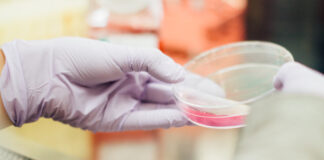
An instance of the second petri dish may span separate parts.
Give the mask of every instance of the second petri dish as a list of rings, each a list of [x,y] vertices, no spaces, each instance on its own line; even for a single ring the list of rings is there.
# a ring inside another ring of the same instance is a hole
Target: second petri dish
[[[214,128],[237,128],[245,125],[245,119],[249,111],[249,104],[261,98],[270,94],[274,91],[273,82],[274,76],[282,65],[293,60],[291,53],[284,48],[274,43],[255,41],[246,41],[222,46],[208,51],[201,54],[190,61],[184,66],[189,72],[184,82],[175,85],[174,89],[174,93],[179,107],[190,121],[195,124],[205,127]]]

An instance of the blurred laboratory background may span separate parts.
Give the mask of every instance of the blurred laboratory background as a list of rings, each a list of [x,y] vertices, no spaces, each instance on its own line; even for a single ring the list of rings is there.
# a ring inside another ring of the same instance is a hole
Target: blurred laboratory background
[[[155,47],[160,49],[179,63],[183,64],[193,57],[204,51],[221,45],[244,40],[261,40],[275,42],[285,47],[292,53],[296,60],[324,73],[323,53],[324,47],[324,1],[316,0],[270,0],[131,0],[0,0],[0,44],[16,39],[32,40],[37,39],[45,39],[66,36],[77,36],[86,37],[103,41],[134,46]],[[127,160],[131,159],[142,160],[230,160],[233,154],[239,130],[235,129],[227,130],[216,130],[199,127],[188,127],[165,130],[123,132],[119,133],[93,133],[79,129],[47,119],[42,119],[34,123],[27,124],[20,128],[10,127],[0,132],[0,156],[12,154],[21,155],[27,159],[71,159],[94,160]]]

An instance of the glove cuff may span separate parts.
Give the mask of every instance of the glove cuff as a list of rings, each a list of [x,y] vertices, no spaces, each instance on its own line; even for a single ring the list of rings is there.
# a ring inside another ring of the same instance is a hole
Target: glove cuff
[[[6,60],[5,64],[2,70],[2,73],[0,77],[0,87],[1,97],[6,111],[10,119],[15,126],[20,126],[27,122],[27,118],[30,117],[30,112],[28,108],[27,92],[25,80],[24,79],[23,70],[20,62],[21,62],[18,50],[17,51],[16,45],[17,41],[13,41],[3,45],[2,47]]]

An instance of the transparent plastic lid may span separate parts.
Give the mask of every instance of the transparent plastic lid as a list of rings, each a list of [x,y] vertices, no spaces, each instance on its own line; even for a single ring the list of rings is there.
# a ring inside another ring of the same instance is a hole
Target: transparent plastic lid
[[[247,41],[227,45],[210,50],[201,54],[190,61],[184,66],[188,72],[186,79],[181,83],[174,86],[174,94],[178,103],[179,108],[187,114],[192,116],[212,118],[216,122],[217,118],[224,117],[229,117],[237,115],[248,115],[248,104],[274,92],[273,79],[280,67],[284,64],[293,60],[292,54],[284,48],[274,43],[254,41]]]

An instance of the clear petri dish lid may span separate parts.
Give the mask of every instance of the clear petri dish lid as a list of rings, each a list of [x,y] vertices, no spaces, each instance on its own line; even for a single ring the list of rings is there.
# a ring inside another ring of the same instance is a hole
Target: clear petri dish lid
[[[235,43],[216,48],[203,53],[187,63],[184,67],[188,70],[188,75],[183,82],[175,85],[174,88],[174,94],[178,103],[183,111],[187,112],[192,109],[212,114],[195,115],[200,116],[213,116],[217,115],[230,116],[234,115],[247,114],[249,109],[248,104],[266,96],[274,92],[275,90],[272,83],[273,79],[280,67],[285,63],[293,61],[293,58],[289,51],[279,45],[267,42],[253,41]],[[190,112],[190,114],[195,114],[195,112]]]

